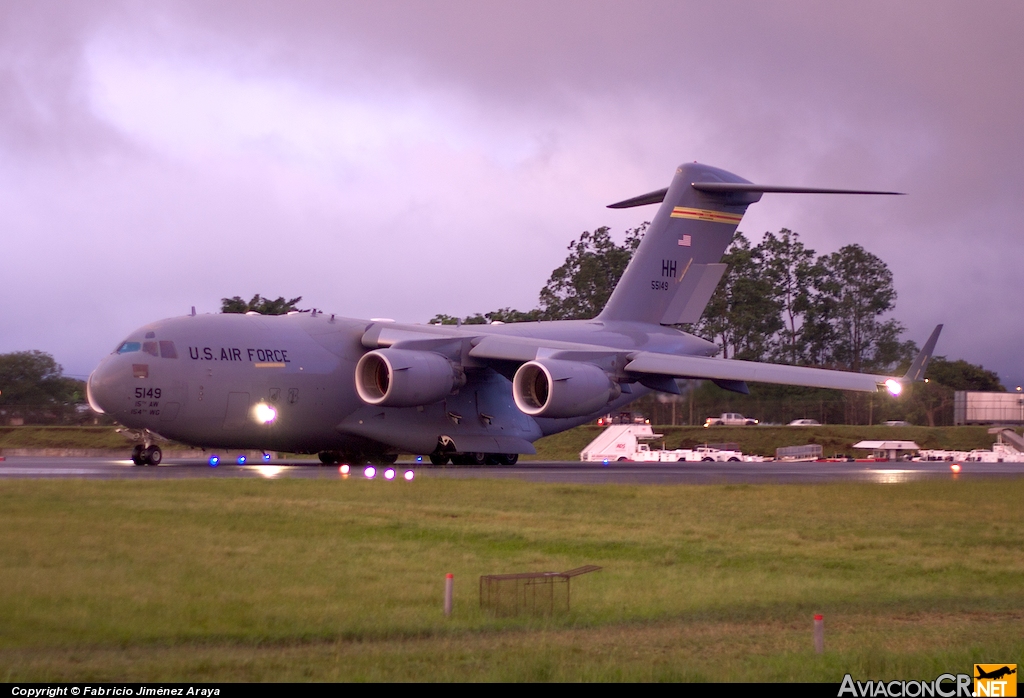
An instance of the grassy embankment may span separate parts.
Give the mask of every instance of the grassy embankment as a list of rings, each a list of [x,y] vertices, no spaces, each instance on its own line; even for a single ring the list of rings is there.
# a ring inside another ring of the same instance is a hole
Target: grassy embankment
[[[1024,663],[1024,508],[1024,480],[936,481],[886,486],[855,484],[811,486],[566,486],[490,480],[419,479],[413,483],[352,480],[0,481],[0,681],[440,680],[838,680],[848,671],[858,678],[933,678],[942,671],[967,672],[976,661]],[[571,614],[547,618],[495,619],[479,611],[477,600],[478,574],[570,568],[583,564],[601,564],[605,570],[574,580]],[[827,652],[819,658],[811,650],[811,615],[825,613]],[[452,619],[440,614],[444,573],[455,573],[456,603]]]
[[[855,455],[852,445],[862,440],[907,440],[916,442],[921,448],[934,449],[967,450],[991,447],[996,438],[987,433],[987,428],[978,426],[946,427],[829,426],[813,427],[760,426],[744,427],[687,427],[653,426],[655,433],[664,434],[664,438],[652,443],[652,448],[661,448],[663,443],[667,449],[687,448],[706,443],[734,442],[738,444],[744,453],[774,457],[776,447],[821,443],[825,455],[842,454]],[[580,452],[602,431],[602,427],[588,425],[542,439],[536,443],[538,456],[530,458],[550,460],[578,460]]]
[[[881,440],[892,439],[915,441],[923,448],[966,450],[990,447],[996,438],[988,434],[986,427],[935,427],[835,426],[809,427],[717,427],[712,428],[655,426],[655,432],[665,434],[664,442],[667,448],[685,448],[704,443],[736,442],[745,453],[773,456],[777,447],[815,443],[822,444],[826,456],[838,453],[853,454],[852,444],[865,439]],[[73,448],[124,449],[127,453],[128,441],[111,427],[0,427],[0,448]],[[536,444],[538,454],[530,459],[553,460],[578,460],[580,451],[602,431],[600,426],[584,426],[539,440]],[[661,440],[654,445],[661,447]],[[165,449],[176,448],[173,444]]]

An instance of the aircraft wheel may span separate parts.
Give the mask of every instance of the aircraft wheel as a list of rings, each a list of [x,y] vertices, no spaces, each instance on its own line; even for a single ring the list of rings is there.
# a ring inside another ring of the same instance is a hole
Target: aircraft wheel
[[[376,460],[378,460],[380,464],[389,465],[396,463],[398,459],[398,454],[397,453],[393,454],[385,454],[378,456]]]
[[[484,461],[485,465],[498,465],[502,463],[501,458],[503,457],[499,454],[486,454]]]
[[[146,464],[144,453],[145,448],[142,444],[138,444],[133,447],[131,459],[136,466],[141,466]]]
[[[440,466],[447,464],[452,458],[447,454],[430,454],[429,457],[431,464]]]
[[[144,456],[145,463],[152,466],[156,466],[160,464],[162,460],[162,450],[157,445],[152,445],[145,449]]]
[[[497,457],[498,464],[503,465],[514,465],[518,462],[519,454],[517,453],[511,453],[509,454],[498,454]]]
[[[486,454],[477,452],[479,453],[466,453],[464,456],[467,465],[478,466],[484,465],[487,459]]]
[[[330,452],[322,452],[318,454],[319,461],[326,465],[330,465],[337,464],[339,461],[338,455]]]

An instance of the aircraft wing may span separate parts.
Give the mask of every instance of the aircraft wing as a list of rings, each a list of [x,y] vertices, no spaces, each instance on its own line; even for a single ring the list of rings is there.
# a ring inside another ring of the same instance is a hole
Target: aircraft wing
[[[869,392],[885,388],[897,394],[906,384],[921,380],[942,328],[939,324],[935,329],[905,375],[901,377],[690,355],[679,355],[642,351],[632,351],[594,345],[533,339],[524,337],[490,336],[478,338],[469,353],[473,358],[523,362],[545,357],[583,361],[613,367],[626,374],[634,374],[640,382],[653,387],[672,378],[711,380],[723,385],[756,382]]]
[[[612,375],[627,377],[660,390],[674,391],[671,383],[674,378],[711,380],[723,386],[755,382],[869,392],[885,387],[898,393],[902,386],[922,379],[942,326],[938,325],[906,374],[900,377],[691,355],[669,354],[555,339],[493,334],[448,334],[453,328],[429,328],[429,334],[402,328],[375,328],[364,336],[363,345],[370,346],[433,350],[443,342],[468,342],[466,358],[485,363],[490,361],[522,363],[545,359],[555,359],[594,364]]]
[[[875,392],[889,380],[896,380],[887,376],[727,359],[692,356],[678,356],[647,352],[640,352],[633,355],[632,359],[625,367],[625,371],[632,373],[722,381],[760,382],[858,391]]]

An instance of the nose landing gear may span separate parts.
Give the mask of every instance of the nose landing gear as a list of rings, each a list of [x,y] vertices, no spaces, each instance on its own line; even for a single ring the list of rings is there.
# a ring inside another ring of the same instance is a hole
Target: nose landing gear
[[[138,444],[133,447],[131,458],[134,464],[138,466],[144,466],[146,465],[155,466],[159,465],[162,460],[162,451],[159,446],[153,445],[146,446],[142,444]]]

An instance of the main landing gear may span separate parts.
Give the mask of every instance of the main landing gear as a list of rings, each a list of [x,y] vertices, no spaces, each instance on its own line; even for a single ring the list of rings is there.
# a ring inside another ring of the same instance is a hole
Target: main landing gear
[[[384,454],[374,454],[369,456],[346,454],[338,452],[328,451],[318,453],[319,460],[326,465],[334,465],[345,462],[348,463],[371,463],[377,465],[390,465],[396,463],[398,458],[398,453]]]
[[[138,444],[134,446],[131,457],[134,464],[140,466],[148,465],[153,466],[159,465],[162,460],[162,451],[159,446],[153,445],[146,446],[142,444]]]
[[[449,461],[454,465],[480,466],[485,465],[514,465],[518,460],[519,454],[515,453],[507,454],[475,453],[457,453],[453,454],[435,453],[428,456],[433,465],[446,465]]]

